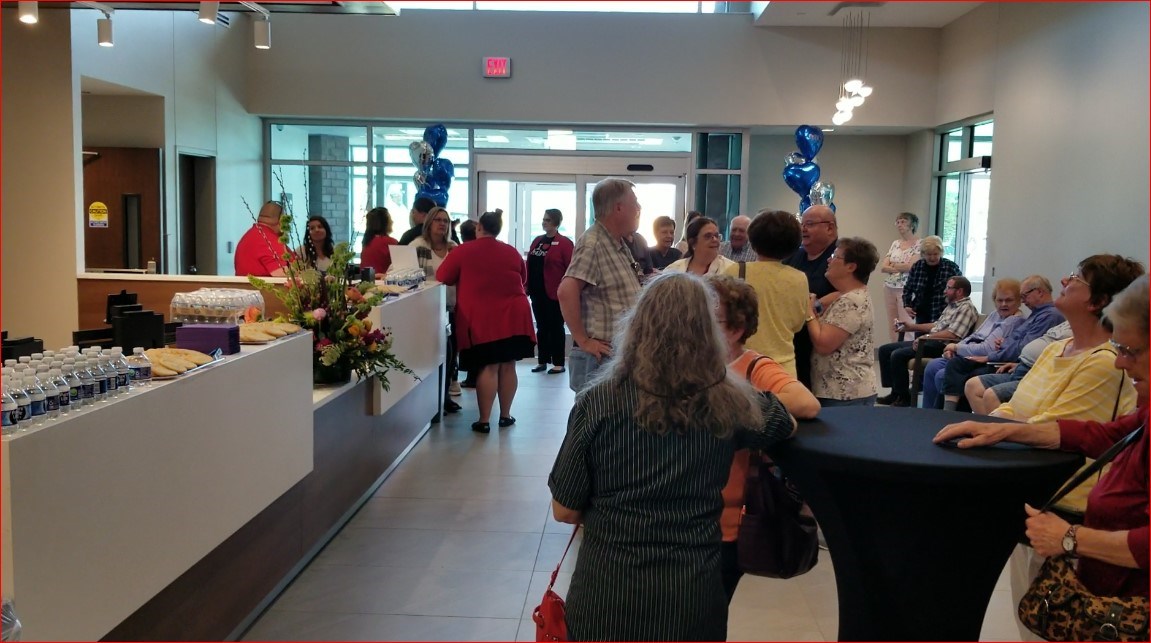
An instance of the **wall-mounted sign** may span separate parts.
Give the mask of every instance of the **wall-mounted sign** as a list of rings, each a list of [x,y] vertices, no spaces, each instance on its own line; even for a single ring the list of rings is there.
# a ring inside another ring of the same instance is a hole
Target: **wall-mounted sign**
[[[511,62],[509,57],[485,57],[483,60],[483,76],[487,78],[510,78],[511,74]]]
[[[104,203],[97,201],[90,204],[88,208],[88,226],[92,228],[106,228],[109,226],[108,219],[108,208]]]

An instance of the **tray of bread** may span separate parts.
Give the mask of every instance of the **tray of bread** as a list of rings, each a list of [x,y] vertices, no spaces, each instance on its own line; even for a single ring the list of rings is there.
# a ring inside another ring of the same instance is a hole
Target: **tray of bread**
[[[205,368],[223,360],[222,351],[218,350],[209,355],[195,350],[175,348],[155,348],[144,351],[152,365],[152,379],[170,379]]]
[[[240,344],[265,344],[278,339],[302,331],[302,327],[293,323],[264,321],[246,323],[239,326]]]

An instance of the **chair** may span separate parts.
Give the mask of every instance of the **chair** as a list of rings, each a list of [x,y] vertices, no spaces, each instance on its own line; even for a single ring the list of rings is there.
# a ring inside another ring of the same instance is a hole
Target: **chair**
[[[915,402],[922,389],[922,379],[925,366],[936,357],[924,357],[923,354],[925,347],[929,342],[933,342],[946,344],[951,342],[942,342],[935,340],[922,341],[918,344],[915,357],[908,361],[907,367],[911,374],[909,396],[911,401]],[[980,314],[977,318],[976,322],[973,328],[980,328],[988,315]]]

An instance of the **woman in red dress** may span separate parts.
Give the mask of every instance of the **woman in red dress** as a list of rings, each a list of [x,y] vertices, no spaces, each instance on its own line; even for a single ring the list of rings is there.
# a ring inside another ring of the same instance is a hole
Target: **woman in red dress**
[[[369,211],[366,216],[366,223],[361,254],[361,266],[374,268],[377,275],[385,275],[392,262],[389,245],[397,245],[398,241],[390,236],[392,229],[392,217],[385,207],[377,207]]]
[[[476,387],[480,418],[472,426],[473,431],[487,434],[490,430],[490,415],[498,392],[500,408],[499,427],[508,427],[516,422],[509,413],[519,383],[514,362],[534,356],[536,341],[530,305],[524,289],[528,271],[519,250],[496,239],[502,227],[502,211],[484,213],[480,218],[475,241],[461,245],[446,256],[436,273],[437,282],[457,286],[456,331],[461,367],[476,375]]]

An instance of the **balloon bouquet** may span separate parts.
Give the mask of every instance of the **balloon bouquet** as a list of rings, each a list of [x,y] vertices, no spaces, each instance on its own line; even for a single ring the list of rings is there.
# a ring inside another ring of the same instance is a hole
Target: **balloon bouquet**
[[[799,151],[791,153],[786,159],[786,164],[782,174],[786,185],[801,197],[799,208],[800,213],[813,205],[826,205],[835,211],[836,207],[833,201],[835,188],[831,182],[820,182],[820,168],[814,161],[823,144],[824,134],[820,128],[808,125],[802,125],[795,131],[795,140]]]
[[[447,129],[441,123],[427,127],[424,131],[422,140],[413,142],[409,146],[410,156],[417,169],[413,179],[418,191],[416,197],[428,197],[440,207],[445,207],[448,200],[448,193],[454,174],[454,166],[450,160],[438,156],[446,145],[448,137]]]

